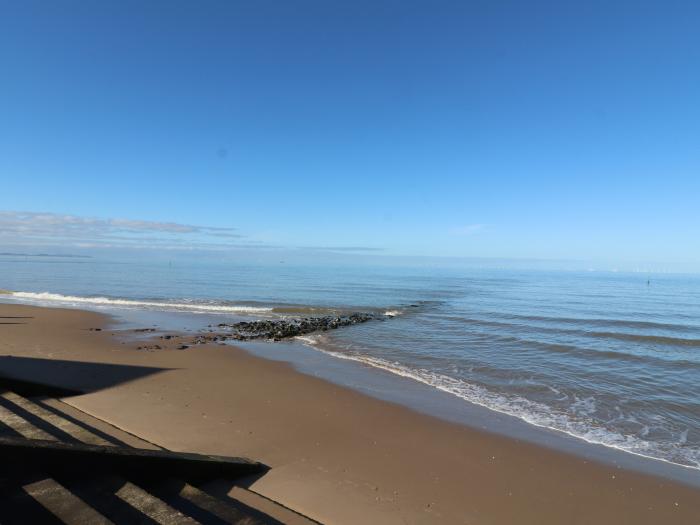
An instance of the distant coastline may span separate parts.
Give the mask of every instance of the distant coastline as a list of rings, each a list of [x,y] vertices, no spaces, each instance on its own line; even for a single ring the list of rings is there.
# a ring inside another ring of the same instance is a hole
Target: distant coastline
[[[0,252],[0,256],[28,257],[45,257],[68,258],[91,258],[93,257],[88,255],[68,254],[62,254],[40,253],[36,254],[26,253]]]

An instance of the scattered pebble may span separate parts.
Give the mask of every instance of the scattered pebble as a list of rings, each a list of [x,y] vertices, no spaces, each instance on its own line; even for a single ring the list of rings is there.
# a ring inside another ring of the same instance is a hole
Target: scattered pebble
[[[151,351],[158,350],[162,349],[161,346],[156,344],[157,345],[145,345],[139,346],[138,345],[137,350],[142,350]]]

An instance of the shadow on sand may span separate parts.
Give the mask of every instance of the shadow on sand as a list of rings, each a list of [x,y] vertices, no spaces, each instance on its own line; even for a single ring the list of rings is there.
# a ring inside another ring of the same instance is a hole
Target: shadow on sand
[[[24,357],[0,356],[0,376],[5,382],[10,381],[15,383],[14,390],[21,390],[21,384],[39,384],[61,391],[63,396],[70,395],[75,395],[97,391],[135,380],[170,369],[164,368],[109,364]]]

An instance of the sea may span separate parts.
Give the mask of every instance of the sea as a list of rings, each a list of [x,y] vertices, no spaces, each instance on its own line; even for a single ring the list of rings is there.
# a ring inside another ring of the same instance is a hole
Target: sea
[[[700,472],[700,275],[499,268],[424,264],[287,264],[280,261],[260,263],[231,260],[114,260],[107,258],[33,257],[0,255],[0,301],[90,309],[121,316],[126,320],[142,319],[197,330],[214,322],[367,312],[377,313],[380,320],[296,338],[293,345],[280,343],[290,358],[311,352],[334,362],[359,364],[371,377],[396,376],[397,391],[409,382],[421,386],[423,394],[401,397],[398,392],[392,399],[411,406],[439,391],[445,411],[471,406],[576,440]]]

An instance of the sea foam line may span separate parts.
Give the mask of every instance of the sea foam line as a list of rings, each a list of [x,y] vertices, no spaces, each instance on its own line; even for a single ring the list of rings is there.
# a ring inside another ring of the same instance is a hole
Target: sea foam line
[[[552,407],[517,396],[508,396],[492,392],[485,388],[442,374],[423,369],[413,369],[397,363],[374,357],[340,352],[326,349],[321,346],[320,336],[311,336],[296,337],[303,343],[317,350],[337,358],[361,363],[396,375],[414,380],[490,410],[520,419],[531,425],[563,433],[591,444],[600,445],[615,449],[641,457],[695,470],[700,470],[700,450],[696,449],[679,450],[671,445],[664,448],[662,443],[651,442],[632,436],[626,436],[608,429],[598,428],[591,422],[573,420],[566,414],[553,412]],[[680,463],[659,455],[676,455],[687,463]]]
[[[201,313],[263,313],[273,311],[272,307],[258,307],[239,305],[226,305],[174,302],[144,301],[125,299],[118,299],[106,297],[89,297],[66,295],[44,292],[39,293],[29,292],[12,292],[8,295],[14,298],[40,302],[56,302],[68,304],[85,304],[99,306],[110,306],[140,308],[151,308]]]

